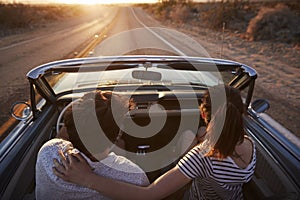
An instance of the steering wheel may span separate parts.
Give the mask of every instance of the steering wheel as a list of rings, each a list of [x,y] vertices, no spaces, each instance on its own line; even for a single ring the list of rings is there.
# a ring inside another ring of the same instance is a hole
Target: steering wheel
[[[60,113],[57,120],[56,125],[56,133],[60,133],[59,132],[61,128],[62,127],[64,126],[63,117],[65,112],[68,108],[72,106],[72,104],[80,100],[81,99],[76,99],[75,101],[71,101]]]

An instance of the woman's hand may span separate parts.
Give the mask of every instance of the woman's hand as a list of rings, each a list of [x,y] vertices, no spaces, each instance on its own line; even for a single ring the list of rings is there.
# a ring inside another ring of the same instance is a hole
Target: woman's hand
[[[62,151],[59,151],[59,154],[61,163],[56,159],[53,160],[55,167],[53,167],[53,171],[55,175],[64,180],[70,182],[80,185],[88,187],[89,185],[88,177],[93,174],[92,168],[91,167],[85,159],[80,153],[75,153],[67,154],[67,158]]]

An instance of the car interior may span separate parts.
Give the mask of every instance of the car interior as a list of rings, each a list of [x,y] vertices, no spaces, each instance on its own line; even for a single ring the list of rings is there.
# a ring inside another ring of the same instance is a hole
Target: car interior
[[[183,123],[186,125],[181,126],[183,119],[187,121],[195,122],[200,125],[204,125],[203,120],[199,117],[199,111],[197,107],[192,106],[191,100],[195,92],[177,92],[176,94],[167,90],[148,90],[144,88],[139,91],[135,92],[132,97],[136,103],[136,109],[131,111],[127,118],[133,121],[140,126],[146,126],[151,124],[151,120],[167,120],[163,127],[155,135],[145,138],[132,136],[124,131],[122,138],[125,142],[125,150],[130,153],[127,157],[131,160],[136,161],[141,168],[145,167],[143,161],[142,157],[163,147],[169,144],[180,133],[189,128],[191,124],[187,123]],[[35,120],[43,121],[47,114],[47,126],[41,123],[37,131],[40,133],[31,139],[35,141],[29,152],[26,152],[25,157],[22,162],[17,168],[15,175],[9,183],[7,190],[3,197],[9,197],[12,199],[21,199],[18,197],[23,197],[23,199],[35,199],[34,193],[35,185],[34,181],[36,153],[43,143],[56,136],[56,131],[57,123],[61,126],[62,121],[58,120],[61,113],[64,108],[78,97],[70,95],[61,96],[55,105],[45,105],[42,110],[46,113]],[[257,164],[254,176],[250,182],[244,185],[244,191],[245,199],[284,199],[288,196],[291,199],[297,199],[297,195],[295,187],[286,176],[281,168],[271,158],[269,153],[263,146],[254,136],[255,134],[247,132],[252,139],[256,142],[257,154]],[[146,172],[151,183],[166,171],[175,166],[180,157],[173,158],[172,156],[177,147],[172,144],[169,148],[169,160],[166,164],[162,164],[160,169]],[[189,184],[180,190],[165,199],[183,199],[184,192],[189,188]],[[196,92],[199,105],[204,91]],[[111,88],[100,88],[103,90],[108,90]]]

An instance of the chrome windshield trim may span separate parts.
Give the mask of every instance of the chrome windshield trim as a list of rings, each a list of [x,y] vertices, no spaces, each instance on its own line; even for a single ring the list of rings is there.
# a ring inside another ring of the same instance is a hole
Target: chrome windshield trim
[[[232,65],[240,67],[244,69],[247,74],[252,77],[256,77],[256,71],[250,67],[234,61],[220,59],[208,58],[195,57],[177,56],[118,56],[120,57],[114,56],[106,56],[104,57],[96,57],[80,58],[64,60],[56,61],[44,64],[37,67],[33,69],[27,73],[27,77],[31,79],[36,79],[43,75],[49,71],[61,70],[62,71],[67,69],[70,70],[78,70],[80,66],[85,65],[90,65],[98,63],[105,64],[115,63],[119,63],[119,66],[123,65],[129,68],[136,67],[133,64],[149,62],[161,63],[180,62],[191,62],[212,64],[219,65]],[[97,70],[105,70],[108,65],[97,67]]]

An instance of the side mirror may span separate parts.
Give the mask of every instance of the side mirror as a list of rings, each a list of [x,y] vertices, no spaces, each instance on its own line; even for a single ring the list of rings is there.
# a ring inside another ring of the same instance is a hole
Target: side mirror
[[[22,121],[27,119],[32,115],[32,111],[31,107],[28,103],[24,102],[17,102],[14,104],[13,105],[11,109],[11,115],[16,119]]]
[[[255,112],[259,113],[263,113],[270,108],[270,103],[265,99],[258,99],[256,100],[251,103],[251,107]]]

